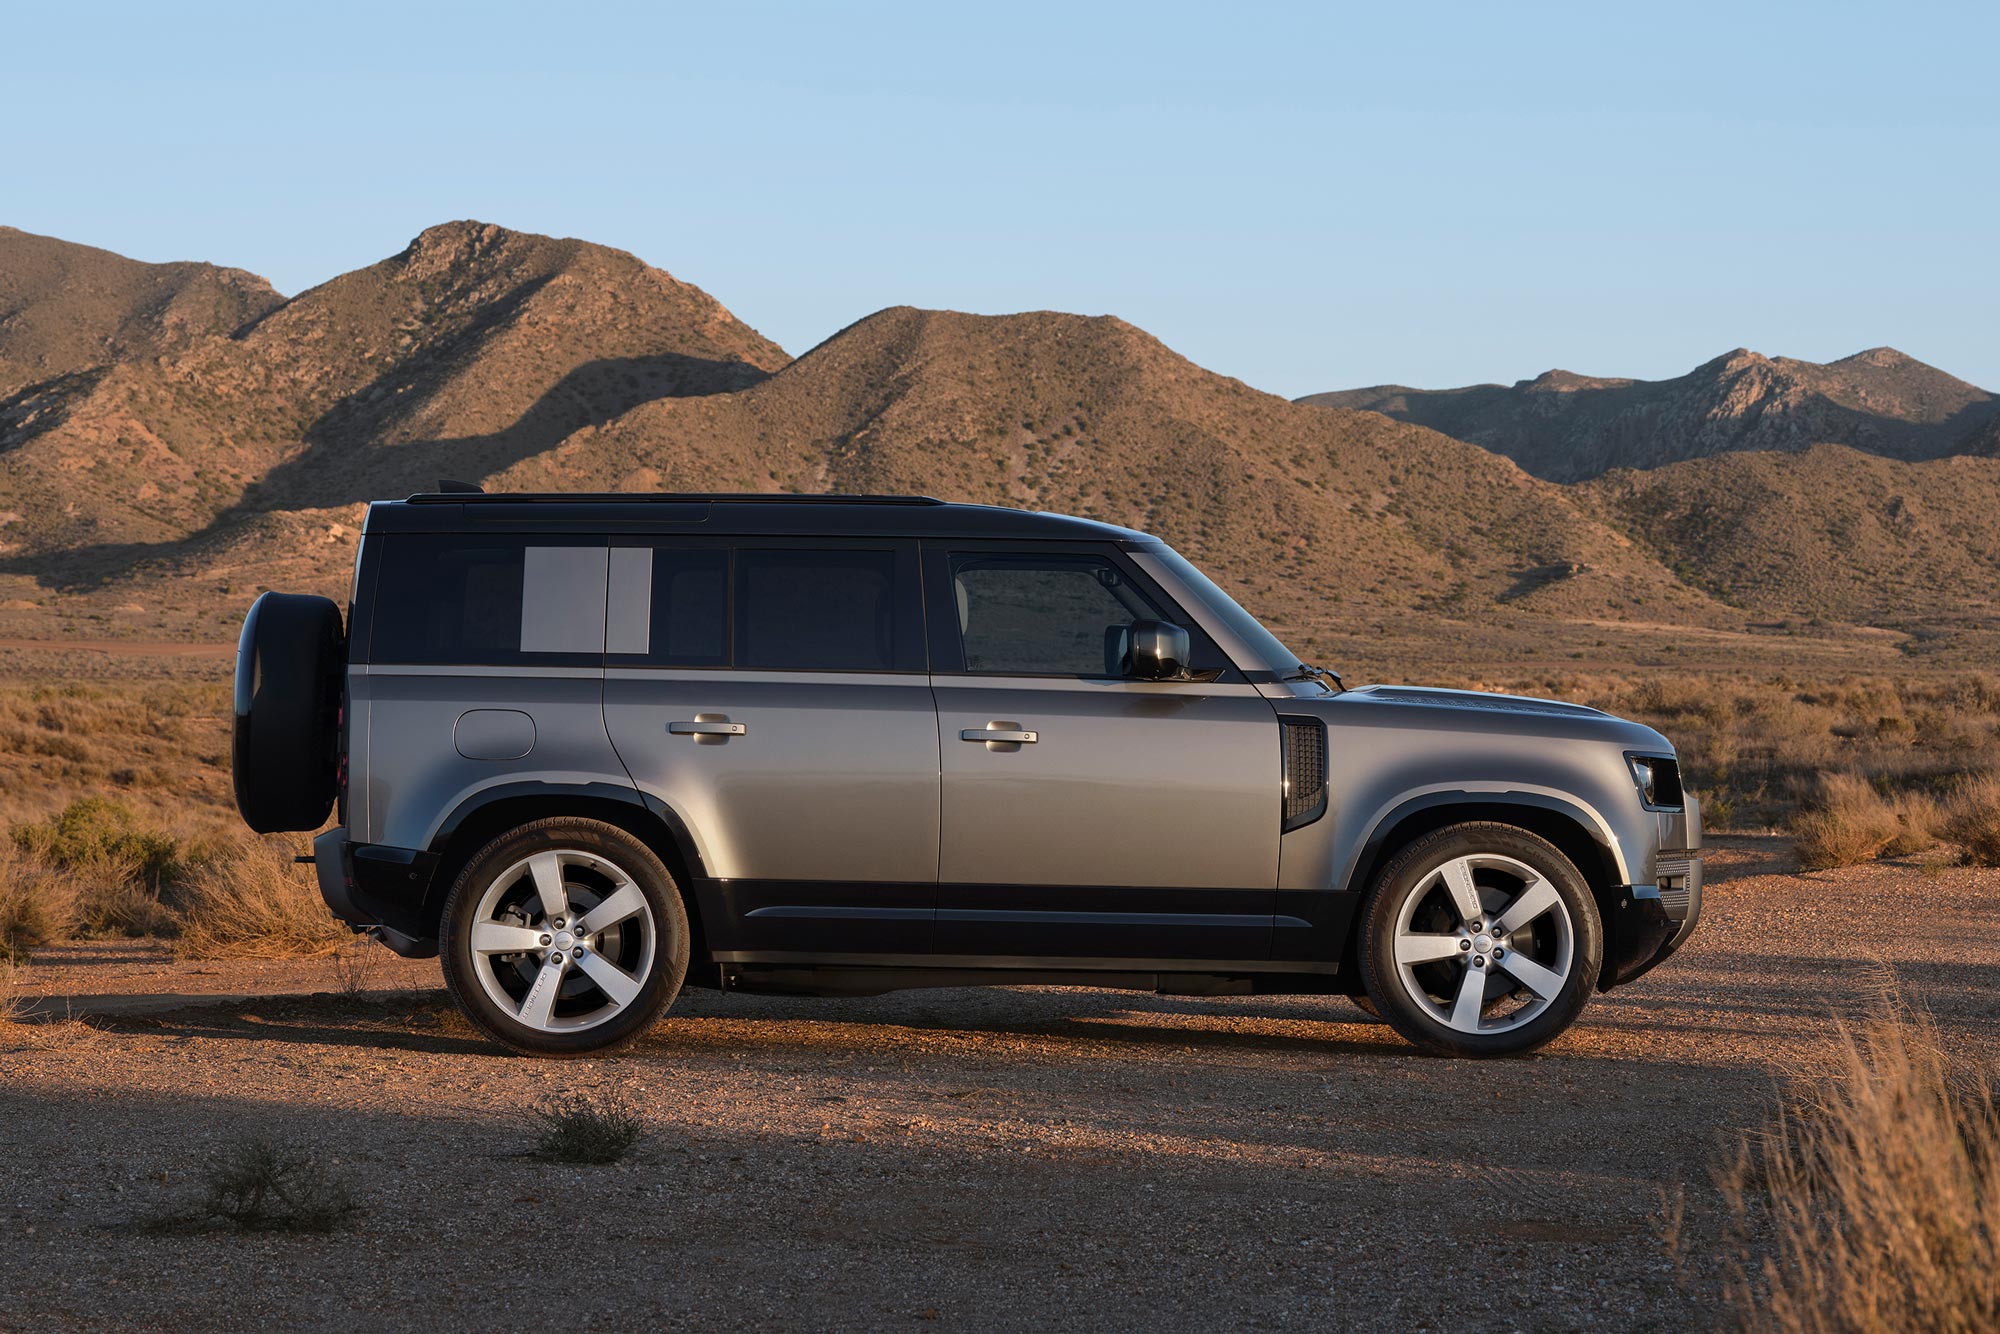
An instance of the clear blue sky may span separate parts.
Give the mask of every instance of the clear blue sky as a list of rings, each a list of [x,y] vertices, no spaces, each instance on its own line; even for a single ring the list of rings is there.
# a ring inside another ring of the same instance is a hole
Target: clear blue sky
[[[795,354],[870,311],[900,303],[988,312],[1046,308],[1122,315],[1202,364],[1286,395],[1387,381],[1433,386],[1528,377],[1552,366],[1599,374],[1670,376],[1737,345],[1820,360],[1885,343],[2000,390],[2000,4],[1902,4],[1056,5],[64,4],[0,2],[0,221],[153,260],[200,258],[254,269],[289,294],[399,250],[423,226],[461,216],[617,245],[696,283]]]

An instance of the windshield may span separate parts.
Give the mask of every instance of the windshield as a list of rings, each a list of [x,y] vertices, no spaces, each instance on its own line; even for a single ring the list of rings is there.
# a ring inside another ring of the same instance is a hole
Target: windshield
[[[1153,554],[1198,596],[1212,614],[1224,623],[1232,634],[1263,661],[1271,670],[1282,673],[1294,670],[1301,660],[1255,618],[1195,566],[1169,547],[1162,546]]]

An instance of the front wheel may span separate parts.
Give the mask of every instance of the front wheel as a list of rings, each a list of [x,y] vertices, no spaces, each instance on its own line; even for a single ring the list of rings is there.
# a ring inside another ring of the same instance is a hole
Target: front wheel
[[[1573,863],[1545,839],[1511,826],[1482,822],[1450,826],[1420,838],[1396,855],[1378,878],[1364,909],[1360,960],[1364,984],[1380,1015],[1408,1040],[1432,1053],[1476,1057],[1506,1056],[1533,1050],[1556,1038],[1576,1020],[1596,985],[1603,951],[1601,922],[1590,891]]]
[[[657,1019],[677,995],[688,967],[690,934],[684,904],[668,870],[641,840],[614,826],[586,819],[559,817],[531,823],[493,840],[477,852],[453,884],[444,908],[439,940],[445,980],[458,1006],[474,1024],[506,1045],[537,1055],[574,1055],[602,1052],[630,1041]]]

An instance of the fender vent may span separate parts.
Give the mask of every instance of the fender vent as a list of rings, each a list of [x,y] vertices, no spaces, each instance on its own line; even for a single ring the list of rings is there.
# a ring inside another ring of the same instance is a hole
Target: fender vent
[[[1328,766],[1326,732],[1323,722],[1316,718],[1281,717],[1283,788],[1282,830],[1288,832],[1316,821],[1326,811]]]

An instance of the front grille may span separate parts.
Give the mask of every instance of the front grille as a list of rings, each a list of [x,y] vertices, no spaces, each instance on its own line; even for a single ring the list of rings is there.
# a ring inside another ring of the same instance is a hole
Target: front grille
[[[1304,826],[1319,818],[1326,809],[1328,764],[1325,725],[1316,718],[1281,718],[1283,780],[1284,784],[1282,830],[1288,831]]]

